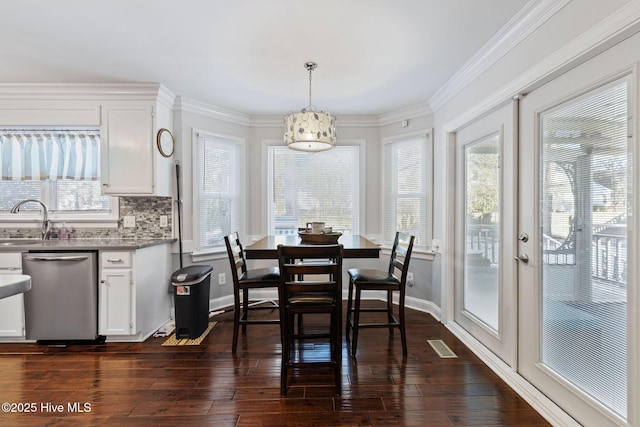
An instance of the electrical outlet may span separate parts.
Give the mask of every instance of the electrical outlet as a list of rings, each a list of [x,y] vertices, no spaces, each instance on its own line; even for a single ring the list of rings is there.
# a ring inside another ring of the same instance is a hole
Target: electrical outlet
[[[408,272],[407,275],[407,285],[411,287],[412,285],[413,287],[415,283],[414,280],[414,276],[412,272]]]
[[[163,228],[167,227],[168,225],[168,216],[166,215],[160,215],[159,219],[160,221],[160,227]]]
[[[226,273],[219,273],[218,276],[218,283],[220,286],[225,284],[226,282]]]
[[[124,216],[123,219],[123,227],[126,228],[134,228],[135,226],[135,216],[131,215],[129,216]]]

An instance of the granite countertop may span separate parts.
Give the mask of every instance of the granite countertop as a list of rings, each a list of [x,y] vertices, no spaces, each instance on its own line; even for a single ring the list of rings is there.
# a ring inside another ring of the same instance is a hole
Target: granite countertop
[[[0,252],[17,252],[39,250],[49,250],[53,251],[66,250],[134,250],[162,244],[170,244],[178,240],[174,239],[126,239],[113,238],[109,239],[81,239],[59,240],[37,240],[5,239],[0,241]]]

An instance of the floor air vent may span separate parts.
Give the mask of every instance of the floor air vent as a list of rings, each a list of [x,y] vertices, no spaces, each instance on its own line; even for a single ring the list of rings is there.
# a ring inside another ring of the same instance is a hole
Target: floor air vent
[[[457,358],[457,355],[441,340],[427,340],[428,343],[441,358]]]

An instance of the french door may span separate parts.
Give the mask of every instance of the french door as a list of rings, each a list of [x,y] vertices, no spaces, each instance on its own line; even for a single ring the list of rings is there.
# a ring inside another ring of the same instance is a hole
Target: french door
[[[516,304],[516,270],[512,256],[514,252],[515,230],[514,212],[516,200],[516,182],[514,166],[516,162],[514,126],[515,115],[513,104],[509,104],[463,128],[456,131],[456,239],[455,304],[455,321],[507,363],[513,365],[515,356],[514,347]]]
[[[632,266],[626,261],[632,259],[633,197],[635,193],[633,134],[635,78],[629,58],[613,48],[529,93],[520,103],[519,186],[518,265],[519,292],[518,371],[584,426],[626,425],[628,414],[629,366],[628,354],[629,320],[638,305],[629,304],[628,285],[637,284]],[[638,39],[623,42],[635,44],[634,51],[638,51]]]

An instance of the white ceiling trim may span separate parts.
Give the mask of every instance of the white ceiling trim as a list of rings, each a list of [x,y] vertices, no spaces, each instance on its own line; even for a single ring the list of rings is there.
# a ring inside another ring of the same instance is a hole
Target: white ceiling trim
[[[451,78],[427,101],[435,112],[489,68],[496,63],[533,32],[573,0],[532,0],[516,15]]]
[[[23,84],[0,84],[0,100],[34,100],[57,101],[119,101],[123,100],[146,101],[155,101],[160,94],[165,101],[173,105],[172,93],[163,85],[156,83],[147,83],[133,84],[129,83],[117,84],[110,83],[100,84],[95,83],[79,84],[74,83],[64,84],[42,84],[27,83]]]
[[[203,102],[180,96],[177,96],[174,106],[174,110],[188,112],[205,116],[244,126],[250,126],[251,120],[249,115],[217,106],[210,105]]]
[[[434,112],[429,102],[406,107],[389,113],[383,114],[379,116],[379,125],[382,126],[397,122],[401,122],[403,120],[407,120],[423,116],[430,115]]]

